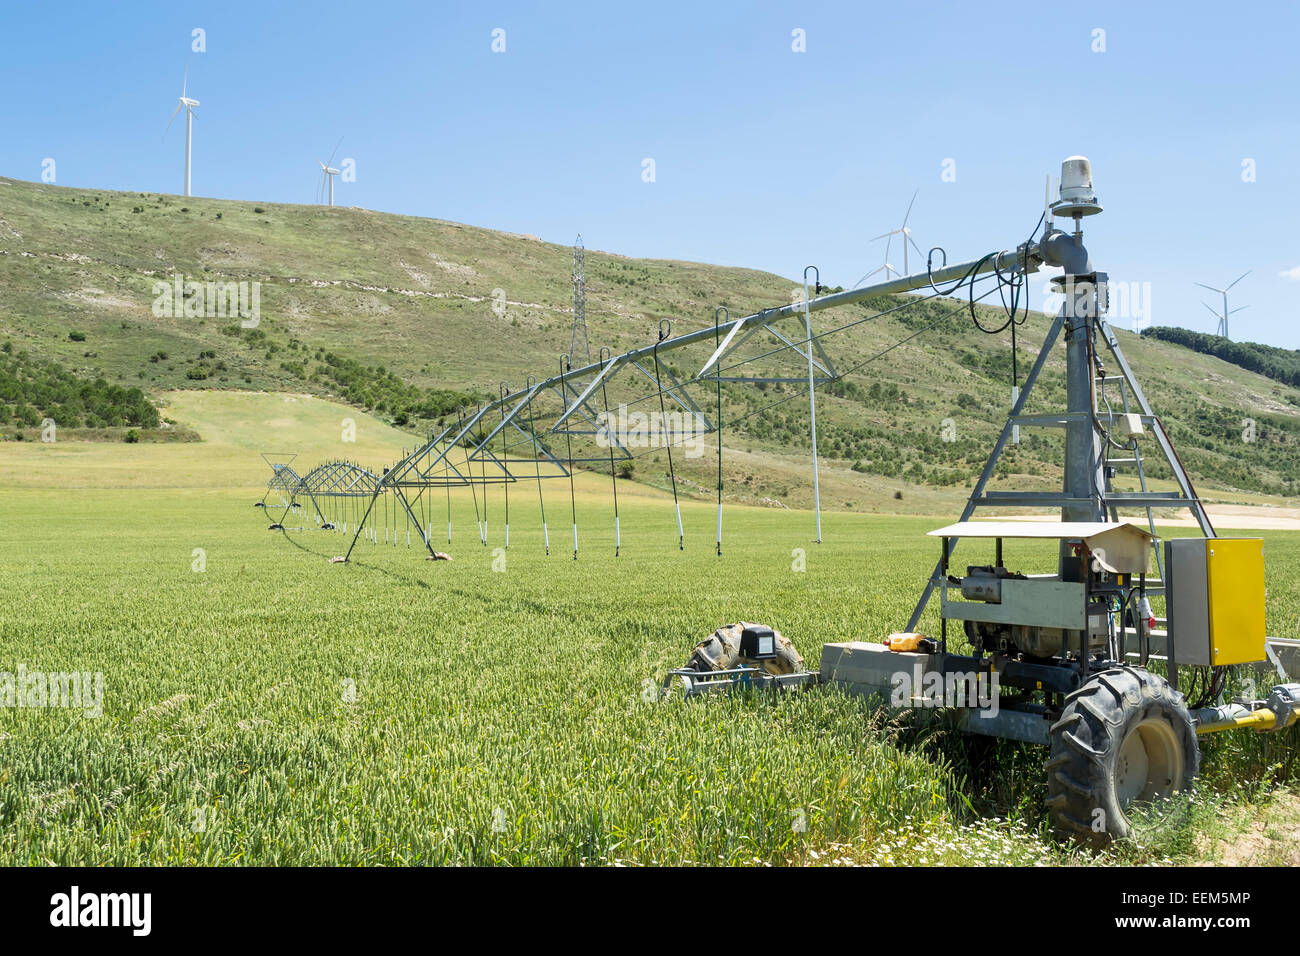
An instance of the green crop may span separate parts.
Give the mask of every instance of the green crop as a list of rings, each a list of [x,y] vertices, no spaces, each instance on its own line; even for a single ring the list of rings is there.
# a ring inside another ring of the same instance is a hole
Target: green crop
[[[457,495],[452,563],[422,561],[415,548],[362,544],[349,566],[327,563],[346,546],[342,534],[269,532],[251,494],[18,491],[4,498],[0,670],[99,671],[106,675],[102,718],[52,709],[0,709],[0,862],[36,864],[771,863],[840,860],[887,862],[1061,861],[1071,855],[1044,835],[1036,750],[1007,743],[971,760],[951,735],[877,715],[860,701],[820,688],[776,700],[751,696],[694,702],[647,700],[668,668],[682,663],[694,643],[722,623],[748,618],[770,623],[792,638],[813,667],[824,641],[880,638],[903,624],[934,553],[930,520],[828,514],[824,545],[812,544],[807,513],[733,508],[725,517],[724,557],[713,555],[712,508],[687,505],[687,551],[679,552],[670,507],[630,495],[623,503],[623,557],[613,559],[611,509],[588,475],[578,501],[582,554],[571,559],[566,496],[550,485],[552,555],[544,556],[536,506],[518,494],[512,502],[511,547],[500,567],[500,491],[490,503],[488,549],[478,542],[469,496]],[[1269,533],[1272,626],[1291,626],[1297,606],[1295,536]],[[1219,760],[1259,761],[1240,748],[1209,752],[1206,779],[1229,777]],[[1000,769],[1016,767],[1016,783],[996,782]]]

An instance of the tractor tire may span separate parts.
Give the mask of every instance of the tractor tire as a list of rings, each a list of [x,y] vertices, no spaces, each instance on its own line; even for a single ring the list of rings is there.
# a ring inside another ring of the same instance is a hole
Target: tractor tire
[[[1182,695],[1172,689],[1164,678],[1140,668],[1121,666],[1101,671],[1068,696],[1061,717],[1050,728],[1050,756],[1046,764],[1048,779],[1046,806],[1057,829],[1077,841],[1096,847],[1135,835],[1133,824],[1125,812],[1139,803],[1170,798],[1176,793],[1189,791],[1199,769],[1200,753],[1194,724]]]
[[[764,660],[751,660],[740,653],[741,634],[747,627],[756,626],[747,621],[719,628],[708,638],[697,645],[687,662],[686,667],[703,673],[745,666],[755,666],[767,674],[776,676],[804,672],[804,660],[787,638],[775,630],[777,657]]]

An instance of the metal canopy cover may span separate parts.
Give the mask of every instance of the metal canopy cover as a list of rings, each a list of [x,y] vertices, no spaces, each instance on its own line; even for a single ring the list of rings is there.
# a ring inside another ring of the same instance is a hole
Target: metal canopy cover
[[[932,537],[959,538],[1055,539],[1082,540],[1102,567],[1113,573],[1128,574],[1144,574],[1148,571],[1152,537],[1148,531],[1129,522],[997,521],[968,521],[951,525],[928,533]]]

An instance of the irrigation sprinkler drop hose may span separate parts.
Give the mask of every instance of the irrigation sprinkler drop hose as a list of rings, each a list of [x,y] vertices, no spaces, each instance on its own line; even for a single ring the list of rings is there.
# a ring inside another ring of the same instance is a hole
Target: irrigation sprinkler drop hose
[[[511,478],[509,467],[509,451],[506,445],[506,439],[503,434],[503,461],[505,474],[503,482],[504,498],[504,548],[508,550],[509,544],[509,496],[508,491]],[[499,388],[499,394],[502,398],[501,411],[501,418],[504,426],[505,420],[505,404],[504,399],[509,390],[508,383],[502,382]]]
[[[528,375],[525,388],[529,390],[528,395],[529,431],[533,441],[536,480],[539,497],[539,501],[544,537],[545,554],[549,557],[549,535],[546,521],[540,469],[539,445],[536,432],[532,401],[536,388],[533,377]]]
[[[717,363],[716,372],[717,403],[716,410],[717,447],[717,463],[718,467],[717,484],[717,512],[716,553],[718,557],[722,556],[721,540],[722,536],[722,499],[723,487],[722,464],[722,392],[721,363]],[[729,310],[725,307],[719,307],[715,312],[715,350],[720,341],[719,314],[726,314],[729,321]],[[811,352],[812,342],[806,346]],[[818,279],[818,291],[820,291],[820,283]]]
[[[604,407],[606,436],[608,442],[610,462],[610,470],[613,496],[615,542],[615,558],[619,557],[621,543],[620,536],[617,489],[617,481],[614,456],[614,440],[609,434],[609,407],[605,379],[602,374],[601,383],[602,403]],[[602,347],[599,353],[601,363],[607,362],[611,354],[608,347]]]
[[[566,427],[565,431],[567,455],[567,468],[569,475],[571,498],[571,516],[573,532],[573,559],[577,562],[579,549],[578,538],[578,528],[576,518],[576,499],[574,487],[574,470],[572,452],[572,432],[571,428]],[[567,355],[561,358],[561,376],[565,375],[571,368],[571,363]]]
[[[660,430],[667,428],[667,422],[664,393],[660,377],[660,361],[658,357],[658,345],[671,335],[671,320],[665,319],[660,322],[657,339],[652,351],[655,368],[655,382],[661,406]],[[673,462],[671,434],[665,444],[668,458],[669,470],[679,535],[679,550],[684,550],[684,535]],[[667,332],[664,331],[667,324]]]

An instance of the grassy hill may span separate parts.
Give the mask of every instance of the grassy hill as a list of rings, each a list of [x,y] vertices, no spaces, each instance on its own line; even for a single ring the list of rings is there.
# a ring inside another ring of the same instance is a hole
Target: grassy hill
[[[1253,342],[1235,342],[1223,336],[1204,334],[1180,328],[1155,326],[1144,330],[1142,335],[1180,345],[1201,353],[1215,356],[1233,364],[1290,385],[1300,385],[1300,351],[1285,349]]]
[[[0,179],[0,339],[38,362],[59,362],[78,378],[143,389],[157,401],[165,390],[210,388],[289,392],[341,399],[415,433],[475,395],[495,394],[500,382],[549,375],[568,346],[571,317],[571,250],[535,239],[451,223],[344,208],[249,203],[154,194],[81,190]],[[906,339],[901,345],[818,395],[824,502],[834,509],[945,512],[962,498],[982,463],[1010,399],[1010,339],[976,332],[956,301],[937,299],[857,326],[825,342],[841,369],[851,367]],[[1120,333],[1124,347],[1205,497],[1230,500],[1300,494],[1300,389],[1161,340]],[[673,318],[675,333],[712,324],[714,307],[727,306],[733,316],[790,300],[793,280],[757,271],[666,260],[639,260],[589,249],[585,260],[591,345],[619,351],[653,341],[661,318]],[[725,418],[749,416],[725,437],[724,480],[729,498],[800,505],[810,502],[806,403],[795,386],[728,386]],[[153,315],[154,285],[180,276],[193,281],[260,282],[261,323],[241,330],[238,319]],[[998,481],[1033,487],[1059,486],[1060,435],[1027,433],[1006,458]],[[683,463],[683,492],[710,495],[717,478],[707,458]],[[867,317],[902,301],[885,299],[818,315],[819,330]],[[1019,335],[1022,375],[1049,321],[1035,312]],[[1063,401],[1063,352],[1057,351],[1039,388],[1042,400]],[[662,471],[652,457],[638,467],[637,479],[663,486]],[[1242,441],[1245,419],[1255,422],[1254,442]],[[943,441],[947,418],[956,426],[956,441]]]

